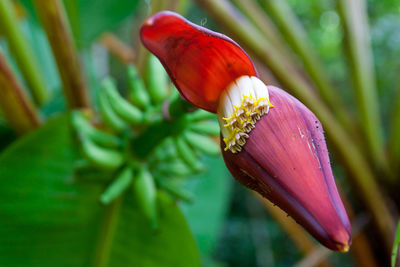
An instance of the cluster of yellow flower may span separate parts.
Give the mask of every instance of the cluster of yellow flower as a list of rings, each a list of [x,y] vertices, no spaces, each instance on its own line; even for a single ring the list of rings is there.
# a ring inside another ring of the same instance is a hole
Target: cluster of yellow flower
[[[268,88],[263,82],[256,77],[241,76],[230,85],[221,95],[217,114],[223,138],[226,145],[225,150],[229,150],[233,153],[240,152],[248,137],[248,133],[255,127],[255,123],[260,119],[262,115],[268,113],[270,107],[273,107],[269,100]]]

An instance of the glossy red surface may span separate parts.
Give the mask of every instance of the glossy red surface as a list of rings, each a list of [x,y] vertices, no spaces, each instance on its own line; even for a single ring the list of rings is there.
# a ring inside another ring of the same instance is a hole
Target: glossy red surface
[[[183,96],[190,102],[196,106],[211,112],[216,112],[220,94],[229,84],[242,75],[257,76],[257,73],[250,59],[241,47],[225,35],[214,32],[192,23],[175,13],[168,11],[162,11],[147,19],[142,25],[140,33],[144,46],[157,56],[166,69],[172,81]]]

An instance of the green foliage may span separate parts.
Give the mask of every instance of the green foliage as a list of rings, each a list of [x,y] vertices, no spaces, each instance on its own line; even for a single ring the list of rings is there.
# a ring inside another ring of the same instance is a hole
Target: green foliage
[[[90,45],[97,37],[104,32],[114,28],[125,19],[129,17],[135,11],[139,4],[140,0],[121,0],[117,1],[99,0],[94,1],[78,0],[64,0],[64,3],[70,23],[76,42],[79,47],[85,47]],[[36,19],[36,17],[31,0],[21,0],[21,1],[27,9],[32,17]]]
[[[74,174],[74,165],[78,157],[69,125],[69,116],[64,115],[53,119],[44,126],[16,142],[0,155],[0,215],[0,266],[91,266],[94,260],[98,266],[159,266],[160,261],[169,266],[200,266],[197,248],[184,219],[175,202],[162,193],[158,195],[160,227],[157,231],[151,230],[146,220],[137,212],[138,208],[131,192],[126,193],[115,205],[107,208],[100,204],[99,197],[105,185],[92,180],[78,179]]]
[[[102,0],[91,1],[81,0],[65,0],[67,10],[71,10],[73,12],[67,12],[71,15],[71,20],[76,39],[80,45],[88,45],[103,32],[114,28],[123,20],[130,16],[135,10],[139,4],[139,0],[120,0],[116,1]]]
[[[68,125],[67,115],[51,121],[44,127],[36,131],[15,143],[2,153],[0,157],[0,208],[1,212],[0,229],[0,266],[87,266],[90,260],[87,256],[92,254],[92,245],[95,241],[99,225],[95,218],[101,215],[101,208],[96,200],[101,189],[100,185],[81,184],[74,180],[73,167],[77,154]]]
[[[163,193],[158,195],[159,215],[159,226],[156,231],[152,230],[146,219],[137,212],[138,207],[133,198],[127,198],[121,207],[118,230],[115,234],[114,245],[111,251],[111,255],[109,266],[144,266],[148,267],[167,266],[200,266],[200,259],[198,253],[197,247],[187,225],[184,217],[174,201]]]

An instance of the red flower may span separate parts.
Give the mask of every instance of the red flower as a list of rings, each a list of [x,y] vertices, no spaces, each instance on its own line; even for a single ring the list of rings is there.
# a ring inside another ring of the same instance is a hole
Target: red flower
[[[321,125],[315,115],[296,99],[280,89],[272,86],[265,86],[259,79],[254,66],[245,52],[233,41],[224,35],[216,33],[191,23],[173,12],[163,11],[147,19],[141,27],[141,38],[144,45],[157,56],[168,72],[171,79],[182,95],[194,105],[217,114],[221,129],[221,144],[226,165],[234,177],[244,185],[258,192],[284,210],[323,244],[332,250],[347,251],[351,242],[351,226],[335,185]]]

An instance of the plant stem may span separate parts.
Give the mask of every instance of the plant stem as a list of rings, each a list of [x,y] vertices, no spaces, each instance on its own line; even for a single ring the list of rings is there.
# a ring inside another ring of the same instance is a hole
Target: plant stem
[[[345,36],[350,65],[353,75],[352,75],[356,97],[357,107],[361,122],[361,127],[370,152],[370,156],[373,161],[380,169],[385,170],[388,168],[384,150],[382,132],[382,123],[379,114],[378,98],[376,90],[375,71],[374,73],[372,54],[369,40],[370,40],[366,10],[366,4],[364,0],[339,0],[338,3],[344,26]]]
[[[352,243],[350,253],[351,253],[356,264],[356,266],[371,267],[377,267],[379,266],[375,258],[373,251],[362,226],[358,230],[353,228],[358,225],[356,225],[357,217],[351,204],[349,200],[346,196],[340,184],[336,184],[343,203],[346,211],[352,224]],[[354,231],[358,231],[358,233],[354,233]],[[368,221],[368,219],[365,220]]]
[[[247,20],[242,19],[239,21],[235,14],[237,13],[227,1],[196,0],[201,4],[223,25],[234,33],[242,43],[254,53],[275,75],[294,95],[314,112],[321,121],[326,131],[331,142],[335,147],[342,161],[354,182],[366,207],[372,215],[375,224],[384,241],[388,248],[392,242],[394,225],[392,216],[388,208],[381,192],[367,161],[361,152],[324,104],[312,91],[309,84],[282,59],[281,55],[270,43],[262,42],[263,39]]]
[[[353,119],[345,107],[344,102],[333,85],[321,61],[319,60],[314,48],[301,24],[298,20],[295,14],[285,0],[267,0],[269,1],[264,1],[265,5],[269,10],[271,14],[282,29],[283,33],[287,38],[291,46],[298,54],[304,64],[304,67],[314,82],[322,98],[330,108],[344,127],[354,132],[356,131],[353,122],[352,124]]]
[[[35,8],[41,20],[43,26],[47,34],[51,47],[53,51],[61,78],[63,85],[64,94],[65,94],[69,108],[81,108],[89,106],[89,101],[82,71],[79,60],[65,13],[62,3],[58,0],[49,0],[45,2],[38,0],[34,0]]]
[[[237,7],[252,23],[263,36],[277,49],[284,55],[288,58],[286,59],[297,63],[297,60],[285,41],[274,24],[270,19],[261,9],[254,0],[231,0]]]
[[[100,37],[100,42],[108,51],[122,62],[125,64],[130,64],[134,62],[135,58],[135,53],[133,49],[121,41],[118,37],[113,34],[109,32],[105,32],[107,33],[103,33]]]
[[[13,6],[9,0],[0,0],[0,27],[8,42],[9,42],[9,46],[16,60],[20,70],[24,78],[36,104],[40,106],[45,103],[49,96],[49,92],[37,60],[29,43],[23,34],[19,26],[19,22],[15,13]]]
[[[176,97],[172,102],[167,101],[163,102],[168,104],[167,109],[162,112],[165,113],[169,113],[166,117],[164,113],[164,119],[153,124],[152,124],[138,136],[133,140],[131,144],[133,153],[139,158],[143,158],[147,157],[154,148],[164,139],[169,136],[175,136],[182,132],[187,126],[189,122],[186,116],[183,116],[191,109],[193,109],[193,106],[185,100],[180,97]]]
[[[92,266],[95,267],[104,267],[108,266],[109,258],[111,251],[112,246],[112,242],[114,237],[117,226],[120,208],[122,204],[123,199],[123,195],[115,200],[106,207],[105,208],[105,213],[102,226],[101,225],[99,240],[97,243],[98,245],[95,251]]]
[[[308,84],[310,81],[297,59],[289,49],[286,44],[282,39],[279,34],[276,33],[277,30],[270,20],[264,14],[260,12],[254,13],[257,8],[253,2],[245,0],[244,1],[233,0],[237,5],[249,18],[244,17],[234,6],[227,2],[228,1],[223,0],[223,4],[225,8],[228,8],[227,12],[235,15],[234,16],[236,21],[244,22],[248,27],[246,29],[251,31],[250,35],[257,36],[257,37],[261,43],[265,43],[269,46],[274,47],[275,51],[280,53],[281,59],[286,61],[290,67],[292,71],[298,73]],[[234,35],[236,34],[234,30],[229,31]],[[247,20],[247,19],[251,20],[252,24]],[[228,30],[232,27],[226,27]]]
[[[40,125],[40,119],[34,106],[29,98],[24,91],[21,85],[8,65],[4,54],[0,51],[0,106],[4,113],[4,117],[17,133],[23,134],[35,128]]]

